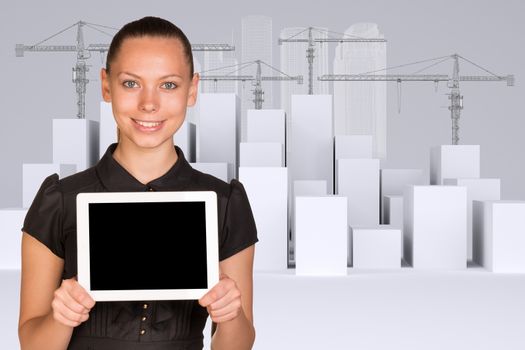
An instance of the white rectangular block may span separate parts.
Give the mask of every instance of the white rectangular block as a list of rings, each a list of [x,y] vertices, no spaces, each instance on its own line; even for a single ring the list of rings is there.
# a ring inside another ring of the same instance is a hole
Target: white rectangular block
[[[296,253],[296,275],[347,275],[347,237],[348,233],[347,214],[347,203],[346,198],[337,196],[326,196],[322,197],[296,197]]]
[[[288,251],[287,247],[288,225],[288,172],[287,168],[274,167],[239,167],[239,180],[244,186],[248,196],[255,220],[257,228],[259,241],[257,245],[257,252],[255,255],[254,270],[261,271],[267,271],[286,270],[288,266]]]
[[[21,269],[21,242],[23,222],[27,212],[27,209],[15,208],[17,209],[0,209],[0,238],[2,242],[0,245],[0,269]]]
[[[332,95],[292,95],[291,100],[291,110],[289,148],[287,161],[290,171],[291,180],[325,180],[328,184],[329,192],[332,193],[333,185],[333,130]]]
[[[190,163],[191,167],[199,171],[216,177],[224,181],[229,183],[232,179],[232,175],[230,172],[231,167],[226,163],[206,163],[198,162],[196,163]]]
[[[525,273],[525,201],[473,201],[474,230],[474,245],[473,250],[474,260],[489,270],[494,272],[503,273]]]
[[[108,147],[113,143],[118,142],[117,135],[117,127],[112,110],[112,104],[101,100],[100,105],[99,134],[99,157],[102,157],[105,153]]]
[[[22,169],[23,177],[22,185],[23,191],[23,208],[29,208],[37,192],[45,178],[55,173],[61,178],[74,174],[76,171],[76,165],[68,164],[55,164],[51,163],[45,164],[27,164],[23,164],[23,171]]]
[[[236,177],[238,161],[238,146],[240,139],[240,118],[239,99],[235,94],[229,93],[201,93],[199,96],[199,108],[200,112],[197,132],[198,134],[198,149],[197,162],[221,162],[228,163],[233,177]]]
[[[410,186],[405,189],[404,200],[404,250],[405,260],[415,268],[430,269],[465,269],[467,265],[467,251],[466,247],[467,237],[467,196],[465,187],[447,186]]]
[[[403,196],[395,195],[388,195],[383,197],[384,211],[384,217],[383,224],[389,225],[393,228],[397,228],[401,230],[401,235],[403,235],[404,206],[403,203]],[[401,258],[404,254],[403,249],[403,244],[401,244]]]
[[[387,224],[385,217],[384,202],[381,200],[387,195],[394,195],[403,196],[403,193],[406,186],[415,185],[428,185],[429,181],[425,177],[422,169],[381,169],[380,172],[381,208],[381,216],[382,223]]]
[[[473,257],[472,248],[473,237],[472,228],[473,217],[472,219],[472,204],[474,200],[501,200],[501,190],[500,179],[478,179],[443,179],[445,185],[460,186],[466,187],[467,191],[467,258],[471,261]]]
[[[348,197],[348,222],[350,226],[374,226],[379,224],[379,171],[380,163],[379,159],[341,159],[337,161],[337,169],[336,178],[338,194]]]
[[[247,142],[276,142],[285,145],[286,140],[285,135],[285,112],[281,109],[267,109],[261,110],[247,109]]]
[[[430,153],[430,184],[435,185],[442,185],[445,178],[480,178],[480,145],[443,145],[433,147],[432,146]]]
[[[174,144],[181,148],[184,154],[187,161],[191,163],[196,161],[196,125],[186,120],[177,131],[173,137]]]
[[[388,225],[378,225],[380,226],[367,228],[355,227],[352,228],[352,232],[353,264],[353,268],[374,269],[393,269],[401,267],[401,257],[400,253],[402,240],[400,229],[391,227]]]
[[[240,166],[247,167],[253,166],[258,167],[284,167],[284,149],[282,143],[268,142],[246,142],[248,143],[240,142]]]
[[[99,159],[99,122],[83,119],[53,119],[53,163],[62,164],[75,164],[78,172],[82,171],[94,165]]]
[[[373,152],[373,135],[336,135],[334,139],[335,139],[335,160],[341,159],[364,158],[372,158]]]

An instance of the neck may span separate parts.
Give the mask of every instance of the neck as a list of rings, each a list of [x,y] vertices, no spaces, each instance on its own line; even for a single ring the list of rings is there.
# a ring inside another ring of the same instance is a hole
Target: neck
[[[178,159],[178,157],[174,147],[173,142],[166,142],[158,147],[152,148],[142,148],[122,137],[113,154],[113,158],[134,177],[144,185],[160,177],[169,171]]]

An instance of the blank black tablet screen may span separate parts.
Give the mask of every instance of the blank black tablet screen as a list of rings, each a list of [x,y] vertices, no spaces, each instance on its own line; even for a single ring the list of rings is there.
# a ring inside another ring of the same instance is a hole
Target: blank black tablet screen
[[[207,289],[207,264],[205,206],[205,202],[154,202],[152,203],[89,203],[89,223],[90,277],[92,290],[137,290],[160,289]]]

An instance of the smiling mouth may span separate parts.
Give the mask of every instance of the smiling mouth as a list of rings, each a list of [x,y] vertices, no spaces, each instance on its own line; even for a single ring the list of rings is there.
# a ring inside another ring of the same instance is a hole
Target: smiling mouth
[[[162,124],[162,121],[153,122],[151,121],[144,121],[133,119],[134,122],[143,127],[148,128],[154,128]]]

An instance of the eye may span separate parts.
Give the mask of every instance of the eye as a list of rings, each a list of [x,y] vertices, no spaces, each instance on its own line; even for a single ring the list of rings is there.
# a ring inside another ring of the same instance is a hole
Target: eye
[[[137,82],[136,82],[132,80],[127,80],[123,82],[123,86],[127,88],[136,88],[138,86]]]
[[[178,86],[174,83],[172,82],[166,82],[162,84],[163,88],[168,89],[174,89]]]

